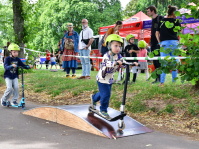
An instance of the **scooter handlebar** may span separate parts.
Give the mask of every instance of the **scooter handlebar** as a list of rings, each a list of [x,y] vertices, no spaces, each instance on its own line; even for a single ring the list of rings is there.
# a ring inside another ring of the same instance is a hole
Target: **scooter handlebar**
[[[123,61],[122,65],[125,65],[136,66],[136,64],[134,63],[125,62],[125,64]],[[119,65],[118,61],[116,64],[117,65]],[[141,65],[139,64],[137,65],[139,66]]]

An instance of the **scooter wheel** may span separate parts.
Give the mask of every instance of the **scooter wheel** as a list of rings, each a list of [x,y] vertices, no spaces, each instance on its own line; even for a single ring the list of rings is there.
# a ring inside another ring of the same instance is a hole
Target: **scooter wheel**
[[[124,130],[125,129],[125,125],[124,121],[120,122],[119,121],[118,126],[119,130]]]
[[[93,107],[89,106],[88,111],[89,109],[89,113],[93,113],[91,109]]]
[[[25,108],[25,103],[22,103],[21,106],[23,108]]]
[[[6,105],[8,107],[11,105],[9,100],[8,102],[7,100]]]

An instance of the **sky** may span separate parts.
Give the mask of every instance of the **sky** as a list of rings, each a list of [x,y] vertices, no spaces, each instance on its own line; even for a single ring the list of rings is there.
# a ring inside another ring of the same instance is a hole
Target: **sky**
[[[120,0],[121,4],[123,8],[124,10],[126,6],[126,5],[132,0]]]

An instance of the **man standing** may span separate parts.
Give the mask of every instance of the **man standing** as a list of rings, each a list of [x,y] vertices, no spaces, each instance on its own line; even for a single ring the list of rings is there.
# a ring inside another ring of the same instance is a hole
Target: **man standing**
[[[77,79],[88,79],[92,78],[90,76],[91,69],[90,58],[87,57],[90,56],[91,49],[91,45],[94,40],[93,35],[93,31],[88,25],[88,20],[86,19],[82,19],[82,31],[80,32],[79,41],[79,52],[80,56],[87,56],[85,57],[80,57],[81,62],[82,66],[82,76]]]
[[[154,6],[150,6],[146,9],[147,11],[147,15],[151,17],[152,17],[151,35],[151,52],[152,52],[157,49],[160,49],[160,46],[156,38],[155,33],[158,27],[159,22],[163,19],[163,16],[158,15],[157,12],[156,7]],[[153,63],[155,67],[155,69],[160,67],[160,65],[159,60],[154,60]],[[158,74],[157,73],[157,77],[155,81],[151,83],[159,83],[160,81],[160,75]],[[160,52],[157,56],[156,54],[157,57],[160,56]]]

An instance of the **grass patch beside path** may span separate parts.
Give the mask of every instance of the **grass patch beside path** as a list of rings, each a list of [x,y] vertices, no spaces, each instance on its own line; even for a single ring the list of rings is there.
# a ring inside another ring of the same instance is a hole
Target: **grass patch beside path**
[[[150,84],[154,80],[146,81],[145,78],[145,74],[140,74],[137,78],[137,83],[128,85],[127,97],[126,102],[126,110],[129,115],[138,120],[146,125],[152,126],[153,128],[156,127],[168,130],[176,131],[182,133],[195,135],[199,141],[199,91],[192,90],[192,85],[187,82],[183,84],[178,79],[176,83],[171,83],[171,74],[167,75],[166,81],[165,85],[161,87],[156,84]],[[95,77],[98,71],[91,71],[91,80],[81,80],[69,78],[65,78],[66,73],[61,70],[57,72],[51,72],[48,70],[35,70],[31,73],[25,74],[25,95],[28,101],[29,100],[46,104],[51,105],[83,104],[90,104],[90,99],[89,95],[98,91],[98,89]],[[110,102],[110,107],[114,108],[119,110],[123,94],[123,85],[113,84],[112,89],[112,94]],[[81,70],[77,70],[77,77],[81,76]],[[1,86],[5,85],[4,80],[0,79]],[[0,68],[0,73],[4,72]],[[117,78],[117,75],[114,77]]]

